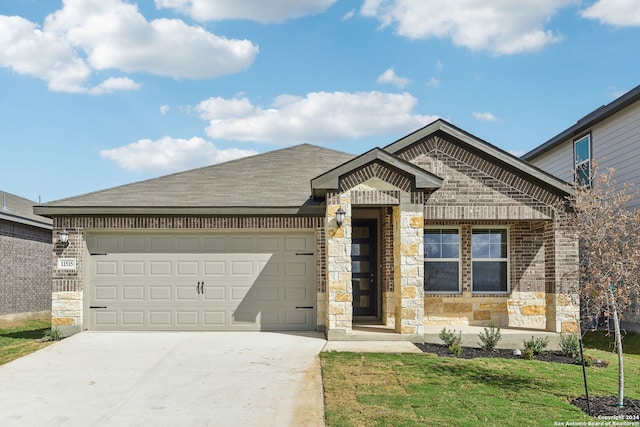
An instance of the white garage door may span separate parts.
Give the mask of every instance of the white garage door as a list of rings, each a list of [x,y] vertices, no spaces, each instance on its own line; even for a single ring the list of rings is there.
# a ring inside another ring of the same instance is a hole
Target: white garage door
[[[316,311],[314,236],[309,233],[280,233],[198,234],[112,234],[90,233],[87,239],[89,254],[85,310],[89,330],[314,330]]]

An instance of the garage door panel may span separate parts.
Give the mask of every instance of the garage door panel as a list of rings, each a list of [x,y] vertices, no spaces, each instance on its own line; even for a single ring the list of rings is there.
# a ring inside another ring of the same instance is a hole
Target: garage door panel
[[[274,232],[254,233],[245,234],[191,235],[182,234],[148,235],[142,234],[131,236],[126,234],[103,236],[89,234],[87,240],[90,252],[100,254],[89,257],[88,275],[89,305],[108,308],[87,310],[89,329],[102,330],[308,330],[315,329],[315,310],[294,308],[315,306],[315,256],[311,256],[315,239],[312,234],[283,235]]]
[[[139,309],[137,310],[126,310],[122,311],[122,324],[126,326],[139,327],[144,326],[145,313],[145,309]]]
[[[100,261],[96,263],[95,272],[96,276],[116,276],[118,273],[118,263],[115,261]]]
[[[226,301],[226,288],[221,286],[205,286],[204,289],[204,299],[208,301]]]
[[[153,286],[153,285],[149,287],[149,298],[150,302],[162,302],[171,301],[172,295],[172,286]]]
[[[176,264],[176,276],[199,276],[199,263],[196,261],[178,261]]]
[[[171,310],[161,310],[158,309],[154,310],[149,310],[149,327],[172,327],[172,315]]]
[[[204,276],[224,276],[227,270],[225,261],[204,261]]]
[[[152,276],[170,276],[172,273],[172,261],[149,261],[149,274]]]
[[[134,286],[126,285],[122,287],[122,301],[133,301],[138,302],[144,300],[144,286]]]

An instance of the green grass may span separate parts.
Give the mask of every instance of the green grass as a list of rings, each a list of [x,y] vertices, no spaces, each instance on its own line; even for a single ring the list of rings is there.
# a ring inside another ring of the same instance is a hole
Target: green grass
[[[344,353],[321,353],[322,372],[327,426],[517,426],[553,426],[555,422],[580,421],[598,421],[588,417],[570,403],[571,398],[584,395],[581,366],[527,360],[439,358],[429,354],[412,354]],[[611,361],[608,368],[587,368],[591,395],[614,395],[617,390],[617,363],[615,354],[590,349],[589,354]],[[640,356],[627,355],[625,359],[626,385],[627,397],[640,398]]]
[[[21,322],[0,328],[0,365],[8,362],[33,352],[50,344],[50,342],[42,342],[40,341],[51,326],[49,322],[37,320]]]

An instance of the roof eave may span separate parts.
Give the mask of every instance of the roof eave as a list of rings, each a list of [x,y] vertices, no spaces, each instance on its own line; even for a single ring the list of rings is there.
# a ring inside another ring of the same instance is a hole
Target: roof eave
[[[145,206],[137,207],[126,206],[122,207],[111,207],[89,206],[76,207],[66,206],[34,206],[34,212],[39,215],[51,218],[60,217],[106,215],[111,216],[115,215],[154,216],[160,215],[173,216],[183,215],[188,216],[324,216],[325,210],[323,206],[315,205],[313,206],[254,207],[242,206],[218,207],[170,207],[166,206],[158,207]]]
[[[0,220],[4,220],[12,222],[49,230],[52,230],[52,224],[47,222],[35,220],[19,216],[4,213],[0,213]]]
[[[625,108],[640,100],[640,85],[608,104],[597,109],[588,114],[578,121],[572,126],[553,137],[522,156],[521,159],[529,161],[552,149],[566,140],[580,135],[598,123],[605,120]]]

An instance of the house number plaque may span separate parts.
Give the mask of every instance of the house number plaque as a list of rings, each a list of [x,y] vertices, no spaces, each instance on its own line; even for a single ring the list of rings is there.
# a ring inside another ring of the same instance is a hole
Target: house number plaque
[[[57,269],[60,270],[76,270],[77,260],[76,258],[59,258],[57,261]]]

